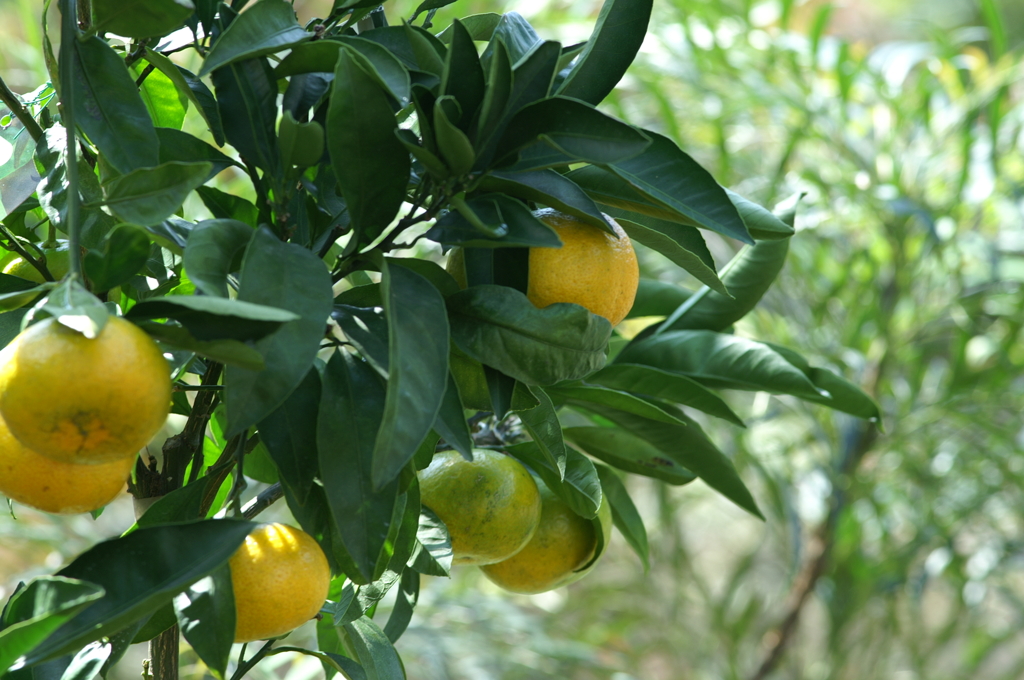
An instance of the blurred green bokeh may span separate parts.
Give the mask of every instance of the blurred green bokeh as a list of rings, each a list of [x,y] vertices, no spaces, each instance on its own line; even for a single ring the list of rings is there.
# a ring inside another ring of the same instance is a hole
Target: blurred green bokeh
[[[411,627],[398,645],[412,680],[752,678],[777,649],[763,677],[820,680],[1024,678],[1024,428],[1024,337],[1024,5],[1015,0],[854,1],[835,8],[821,1],[658,0],[649,38],[635,66],[603,107],[629,121],[667,133],[713,172],[721,183],[767,206],[802,194],[789,262],[778,283],[736,331],[797,348],[871,391],[883,405],[885,433],[843,415],[768,394],[730,394],[748,429],[701,422],[736,462],[769,518],[760,524],[698,484],[675,489],[631,479],[651,537],[652,569],[647,575],[619,537],[595,573],[571,588],[535,597],[504,595],[473,570],[427,583]],[[55,567],[99,538],[119,533],[131,507],[120,501],[96,522],[85,517],[58,520],[18,508],[18,521],[0,516],[0,588]],[[0,0],[0,72],[17,92],[32,90],[47,78],[38,47],[40,2]],[[548,37],[570,43],[586,38],[601,3],[460,1],[438,13],[435,24],[478,11],[521,11]],[[252,677],[316,677],[320,665],[276,656],[277,667],[259,666]],[[644,276],[676,276],[657,253],[640,250]],[[385,5],[392,24],[411,15],[416,3],[403,0]],[[322,14],[330,2],[295,2],[301,18]],[[737,246],[710,239],[717,261],[724,265]],[[137,675],[137,655],[122,663],[118,678]],[[192,664],[182,676],[201,677],[203,668]]]

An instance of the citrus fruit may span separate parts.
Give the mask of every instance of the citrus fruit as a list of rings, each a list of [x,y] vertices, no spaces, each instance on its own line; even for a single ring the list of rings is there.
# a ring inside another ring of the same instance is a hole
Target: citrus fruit
[[[593,558],[598,545],[598,534],[593,521],[580,516],[542,483],[538,481],[542,502],[541,518],[536,532],[531,540],[523,549],[507,560],[481,567],[481,571],[493,582],[504,589],[517,593],[536,594],[566,585],[582,577],[594,564],[583,570]],[[611,524],[611,512],[607,500],[603,500],[598,515],[607,542]]]
[[[156,343],[138,327],[120,318],[111,317],[100,334],[92,340],[50,318],[23,330],[0,354],[0,413],[15,437],[33,451],[59,461],[74,463],[100,463],[123,459],[140,450],[165,423],[170,408],[171,388],[168,365]]]
[[[615,326],[624,319],[633,305],[639,281],[638,263],[631,241],[615,220],[605,215],[618,238],[573,216],[551,209],[544,209],[533,214],[554,229],[563,243],[560,248],[535,247],[529,248],[529,268],[527,296],[536,307],[543,308],[555,303],[574,303],[584,307],[594,314],[605,317]],[[457,248],[450,253],[446,268],[461,287],[465,288],[467,284],[463,249]]]
[[[483,449],[474,450],[474,461],[467,461],[454,451],[441,452],[435,455],[430,465],[419,473],[421,502],[433,511],[447,526],[451,541],[454,564],[473,565],[489,564],[506,559],[524,547],[533,535],[540,517],[541,501],[537,486],[529,472],[518,461],[504,453]]]
[[[235,642],[245,642],[281,636],[314,617],[319,611],[327,599],[331,575],[327,559],[315,539],[303,531],[280,523],[258,525],[229,560],[236,612]]]
[[[68,242],[59,240],[57,247],[42,249],[45,260],[46,266],[55,280],[60,280],[67,274],[70,268],[70,252]],[[43,283],[44,279],[38,270],[21,256],[17,256],[8,262],[3,268],[2,273],[19,277],[37,283]]]
[[[94,465],[84,465],[56,461],[30,450],[15,439],[4,421],[0,418],[0,492],[13,500],[46,512],[64,514],[90,512],[106,505],[122,491],[135,461],[134,454],[110,462]]]

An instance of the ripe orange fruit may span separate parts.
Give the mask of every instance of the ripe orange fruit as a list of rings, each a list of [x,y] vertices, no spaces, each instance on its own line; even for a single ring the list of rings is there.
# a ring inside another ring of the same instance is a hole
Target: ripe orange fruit
[[[639,281],[638,263],[631,241],[616,221],[606,215],[618,238],[573,216],[549,208],[535,213],[536,217],[556,231],[563,244],[560,248],[530,247],[527,296],[538,309],[558,302],[578,304],[616,325],[624,319],[633,305]],[[463,288],[467,286],[463,249],[457,248],[450,253],[446,268]]]
[[[593,567],[581,570],[594,556],[598,543],[598,535],[593,522],[577,514],[542,483],[538,482],[543,505],[540,522],[534,537],[523,549],[507,560],[480,567],[488,579],[504,589],[517,593],[534,594],[551,590],[578,580]],[[611,512],[607,500],[603,501],[598,513],[607,543],[611,525]]]
[[[168,365],[156,343],[138,327],[120,318],[111,317],[98,337],[91,339],[50,319],[31,326],[16,337],[0,354],[0,413],[15,437],[31,450],[59,461],[71,463],[101,463],[124,459],[139,451],[165,423],[170,408],[171,388]]]
[[[419,473],[422,504],[431,509],[447,526],[451,540],[454,564],[478,565],[498,562],[512,556],[530,541],[540,519],[541,501],[537,486],[529,472],[516,460],[507,454],[484,449],[476,449],[473,461],[467,461],[454,451],[441,452],[435,455],[430,465]]]
[[[282,524],[260,524],[247,536],[244,542],[229,560],[236,611],[235,642],[246,642],[281,636],[314,617],[327,600],[331,575],[326,557],[315,539],[301,530]]]
[[[22,445],[10,432],[5,422],[0,418],[0,492],[13,500],[46,512],[62,514],[69,514],[89,512],[105,506],[122,491],[136,459],[135,453],[106,463],[93,465],[60,462],[39,454]]]

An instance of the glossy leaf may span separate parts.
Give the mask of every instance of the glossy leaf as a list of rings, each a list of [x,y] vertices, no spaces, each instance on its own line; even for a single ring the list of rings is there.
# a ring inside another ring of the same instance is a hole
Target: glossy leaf
[[[501,20],[503,15],[495,12],[487,12],[465,16],[461,18],[460,21],[475,41],[485,41],[489,40],[498,24]],[[447,45],[450,41],[452,36],[452,28],[450,25],[435,36],[443,43]]]
[[[427,237],[440,243],[465,247],[488,248],[533,246],[542,247],[560,247],[562,243],[557,234],[552,228],[535,217],[523,203],[506,195],[498,194],[484,194],[466,201],[466,206],[477,218],[488,226],[494,235],[485,233],[469,222],[461,211],[452,210],[436,221],[434,226],[427,233]]]
[[[226,563],[210,574],[192,584],[172,599],[179,628],[182,635],[199,657],[216,677],[224,678],[228,664],[235,631],[236,614],[230,567]]]
[[[336,352],[329,361],[323,376],[323,388],[317,427],[317,442],[320,472],[332,516],[346,550],[358,571],[348,576],[363,583],[373,582],[378,557],[384,549],[393,512],[398,496],[398,481],[393,481],[381,491],[374,491],[371,476],[374,446],[385,408],[385,385],[376,372],[365,363],[346,353]]]
[[[266,58],[259,57],[235,62],[213,71],[211,78],[215,89],[219,114],[227,141],[237,149],[243,160],[271,173],[278,172],[279,162],[276,137],[277,104],[278,88]]]
[[[225,397],[229,427],[225,435],[229,437],[258,422],[276,409],[301,382],[312,365],[320,344],[333,303],[330,276],[322,261],[315,254],[300,246],[281,242],[264,227],[254,235],[243,261],[238,299],[245,302],[288,309],[301,317],[256,343],[256,347],[264,357],[266,368],[259,372],[233,367],[226,368]]]
[[[579,161],[602,164],[625,162],[645,152],[650,144],[649,133],[643,133],[576,100],[554,97],[531,104],[519,111],[511,120],[497,147],[495,158],[501,159],[536,141],[541,141]],[[625,167],[639,169],[635,163]]]
[[[197,189],[197,193],[204,204],[211,213],[215,219],[227,219],[239,221],[253,228],[257,227],[258,215],[258,210],[252,203],[238,196],[230,194],[209,186],[202,186]]]
[[[657,332],[690,329],[724,330],[746,315],[755,307],[783,267],[789,246],[788,239],[762,241],[741,251],[722,269],[721,278],[731,297],[709,289],[700,290],[662,324]]]
[[[736,336],[700,330],[662,332],[623,348],[615,360],[615,364],[632,363],[642,364],[685,375],[709,387],[718,388],[765,391],[786,394],[813,399],[824,396],[806,375],[770,347],[762,343]]]
[[[613,408],[661,422],[679,425],[686,425],[657,404],[626,392],[601,386],[594,386],[583,384],[566,383],[561,385],[549,387],[547,391],[557,403],[587,408],[592,405],[596,405]]]
[[[764,343],[782,356],[791,364],[803,372],[818,389],[826,391],[829,396],[803,397],[805,400],[820,404],[865,419],[881,423],[881,411],[877,403],[859,387],[853,383],[827,369],[811,366],[803,356],[790,349],[770,343]]]
[[[107,32],[130,38],[147,38],[165,35],[182,26],[195,9],[191,0],[92,0],[93,18],[93,30],[99,33]]]
[[[611,92],[622,77],[639,51],[646,35],[654,0],[605,0],[593,32],[586,45],[559,90],[559,94],[597,105]]]
[[[159,70],[151,70],[139,86],[139,93],[155,125],[159,128],[180,130],[184,120],[188,105],[188,98],[179,91],[173,82]],[[131,68],[132,77],[140,78],[143,71],[139,64]]]
[[[699,383],[683,375],[639,364],[615,363],[604,368],[587,378],[586,382],[668,401],[688,406],[726,420],[742,427],[744,423],[720,397]]]
[[[514,389],[529,391],[539,405],[519,413],[523,426],[535,443],[549,469],[554,470],[557,475],[557,481],[561,482],[566,471],[566,461],[567,451],[554,405],[545,390],[538,387],[531,388],[521,384]]]
[[[650,570],[648,536],[642,519],[619,476],[609,468],[603,465],[596,465],[596,470],[604,495],[608,499],[612,515],[613,522],[615,526],[633,549],[640,559],[644,567],[645,573]]]
[[[437,148],[441,156],[453,176],[461,176],[467,174],[473,167],[475,159],[475,154],[472,143],[463,131],[459,129],[446,111],[446,104],[452,104],[455,100],[449,94],[436,99],[433,111],[433,126]],[[450,107],[456,109],[459,107]]]
[[[473,440],[463,411],[463,407],[454,377],[450,374],[442,403],[437,415],[433,428],[446,442],[468,460],[472,459]]]
[[[238,166],[237,162],[231,159],[207,143],[190,134],[172,128],[158,127],[156,131],[160,144],[160,154],[159,159],[161,164],[176,161],[185,163],[206,161],[210,163],[211,167],[207,179],[211,179],[224,169],[231,166]]]
[[[336,304],[331,316],[348,339],[359,351],[383,376],[387,375],[390,366],[388,322],[382,310],[377,307],[359,307],[343,304]]]
[[[452,96],[461,108],[461,119],[451,121],[463,131],[467,131],[483,101],[485,90],[485,77],[472,36],[457,18],[450,27],[452,35],[444,66],[440,91],[443,96]]]
[[[397,213],[404,199],[410,167],[409,153],[395,135],[396,121],[384,91],[346,51],[339,54],[335,74],[335,82],[327,116],[327,144],[339,187],[344,198],[358,242],[370,242],[379,235]]]
[[[208,296],[228,297],[228,275],[239,268],[235,264],[255,233],[251,227],[236,220],[228,219],[214,219],[198,222],[189,235],[183,255],[183,263],[190,280],[201,291]]]
[[[608,214],[615,218],[630,238],[660,253],[695,277],[699,281],[722,295],[728,295],[726,287],[716,273],[714,262],[701,234],[696,228],[641,214],[610,207],[606,207]]]
[[[648,131],[647,135],[652,139],[651,145],[641,154],[623,161],[609,163],[609,169],[643,193],[685,215],[697,225],[747,243],[754,243],[746,226],[725,191],[706,170],[668,138]]]
[[[266,365],[263,357],[258,350],[240,340],[230,339],[221,339],[202,341],[195,338],[185,327],[177,325],[135,320],[136,323],[155,339],[177,349],[193,352],[201,356],[230,365],[254,371],[262,371]]]
[[[637,293],[632,307],[627,318],[634,318],[654,316],[659,317],[667,317],[694,294],[691,290],[682,287],[673,283],[657,280],[640,278]]]
[[[382,630],[370,619],[365,616],[343,626],[349,645],[353,650],[360,664],[365,671],[368,680],[402,680],[406,678],[405,671],[391,642]]]
[[[204,118],[215,141],[219,145],[223,145],[224,139],[223,127],[215,98],[209,89],[196,75],[184,68],[177,65],[166,56],[147,47],[145,59],[167,77],[171,80],[175,87],[195,105],[196,109]]]
[[[421,506],[419,525],[417,536],[418,545],[409,560],[409,565],[419,573],[437,576],[448,576],[450,571],[453,556],[451,546],[450,536],[444,523],[428,508]]]
[[[112,646],[108,640],[92,642],[77,653],[72,659],[67,668],[61,676],[61,680],[92,680],[98,676],[112,652]]]
[[[0,622],[0,674],[8,670],[22,656],[29,653],[55,630],[105,594],[102,587],[92,583],[56,576],[44,576],[35,579],[12,595],[3,612],[3,618]]]
[[[502,286],[475,286],[447,298],[452,337],[458,347],[469,356],[529,385],[549,385],[564,380],[579,379],[600,368],[604,364],[605,351],[611,329],[607,320],[592,314],[577,305],[559,303],[537,310],[521,292]]]
[[[401,260],[386,261],[382,271],[382,292],[389,333],[389,370],[386,402],[373,453],[372,480],[376,491],[393,481],[412,457],[417,448],[434,424],[448,384],[449,331],[443,297],[426,279],[401,265]]]
[[[396,642],[406,630],[411,620],[419,596],[420,586],[420,574],[412,569],[405,569],[401,575],[400,586],[393,609],[384,628],[384,633],[392,643]]]
[[[594,201],[576,184],[564,176],[552,170],[538,170],[540,171],[513,173],[501,172],[491,172],[480,181],[479,190],[498,192],[551,207],[574,216],[591,225],[609,232],[613,231]]]
[[[603,498],[602,488],[594,465],[588,457],[571,447],[566,447],[566,454],[564,476],[560,475],[559,471],[551,466],[535,442],[525,442],[505,448],[506,452],[518,459],[537,473],[547,487],[572,508],[574,512],[588,519],[596,517]]]
[[[494,29],[490,38],[490,42],[483,55],[482,59],[487,64],[490,59],[490,53],[499,40],[507,48],[511,63],[515,65],[542,43],[542,39],[522,15],[514,11],[503,14]]]
[[[480,112],[474,132],[473,139],[481,142],[492,139],[499,125],[507,114],[507,105],[513,89],[513,78],[512,67],[507,49],[501,41],[495,44],[486,75],[486,86]]]
[[[313,367],[283,404],[261,421],[258,428],[261,437],[279,473],[281,483],[288,488],[292,497],[300,504],[305,504],[318,470],[317,419],[322,388],[318,371]]]
[[[199,340],[211,340],[225,338],[239,340],[256,340],[271,334],[283,324],[300,319],[299,315],[284,309],[233,299],[210,296],[169,296],[145,300],[134,305],[125,316],[130,319],[154,319],[167,318],[176,320],[184,326]]]
[[[410,95],[410,79],[408,71],[402,62],[385,47],[374,41],[359,36],[340,36],[336,39],[308,42],[295,46],[289,54],[275,69],[275,77],[279,78],[305,73],[320,72],[333,74],[337,63],[339,52],[343,49],[351,49],[350,54],[358,59],[363,69],[376,80],[402,105],[408,104]]]
[[[212,171],[212,164],[206,161],[189,163],[173,161],[149,168],[140,168],[118,177],[104,185],[105,204],[120,220],[144,226],[156,224],[173,215],[181,206],[188,194],[206,181]]]
[[[108,163],[121,173],[128,173],[137,168],[156,166],[158,162],[159,144],[153,123],[134,82],[124,65],[122,58],[100,38],[95,36],[83,41],[76,41],[73,88],[76,123],[99,149]]]
[[[98,249],[90,250],[83,259],[84,271],[95,291],[107,291],[128,281],[144,267],[150,255],[151,245],[150,239],[143,230],[131,225],[120,225],[108,233]]]
[[[696,479],[695,475],[678,462],[663,455],[661,451],[642,438],[623,429],[603,427],[567,427],[562,430],[566,438],[587,453],[621,470],[661,480],[670,484],[681,485],[689,483]]]
[[[313,37],[298,24],[292,4],[284,0],[259,0],[246,11],[237,16],[212,45],[199,72],[200,77],[231,63],[284,50]]]
[[[726,188],[726,193],[735,206],[753,238],[758,241],[769,240],[786,239],[795,233],[792,223],[787,223],[765,208]]]
[[[32,651],[25,661],[29,665],[75,651],[88,642],[109,634],[161,607],[190,584],[205,576],[227,561],[253,527],[252,523],[226,519],[142,528],[123,537],[101,542],[77,558],[57,575],[94,582],[105,590],[105,595],[66,623]]]

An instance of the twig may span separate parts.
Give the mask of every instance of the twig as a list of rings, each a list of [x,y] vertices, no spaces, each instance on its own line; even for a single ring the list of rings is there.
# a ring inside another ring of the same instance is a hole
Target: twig
[[[11,91],[5,81],[0,76],[0,98],[22,124],[36,143],[43,138],[44,132],[39,125],[24,106],[17,95]]]
[[[12,232],[0,223],[0,233],[7,239],[10,244],[10,249],[20,255],[23,259],[34,267],[46,281],[54,281],[55,279],[46,266],[44,257],[37,258],[32,256],[28,252],[19,242]],[[33,243],[33,245],[42,257],[42,252]]]
[[[77,16],[77,0],[62,0],[62,12],[60,58],[60,71],[61,81],[67,85],[62,90],[62,110],[67,138],[66,165],[67,192],[66,207],[66,223],[64,231],[69,234],[69,271],[72,277],[84,282],[80,246],[79,201],[79,188],[74,93],[74,89],[69,85],[74,79],[73,65],[76,60],[74,52],[76,48],[78,35]]]
[[[242,509],[242,514],[246,520],[250,520],[254,518],[264,510],[284,496],[283,488],[279,481],[268,487],[247,503]]]

